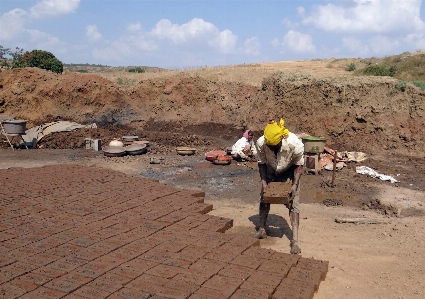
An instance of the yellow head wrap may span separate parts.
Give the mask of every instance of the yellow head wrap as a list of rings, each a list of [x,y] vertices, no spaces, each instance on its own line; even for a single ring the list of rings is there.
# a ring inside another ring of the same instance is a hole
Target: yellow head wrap
[[[264,130],[264,134],[265,140],[267,145],[273,146],[277,145],[281,141],[283,137],[285,137],[289,136],[289,130],[284,127],[284,120],[280,118],[280,122],[278,125],[276,121],[272,121],[267,124]]]

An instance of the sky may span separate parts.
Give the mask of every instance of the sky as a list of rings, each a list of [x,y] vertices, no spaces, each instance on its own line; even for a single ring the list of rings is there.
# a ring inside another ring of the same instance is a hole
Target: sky
[[[26,51],[37,50],[49,51],[64,63],[83,63],[116,66],[145,66],[178,69],[297,60],[340,58],[359,58],[382,57],[421,50],[425,50],[425,10],[422,0],[0,0],[0,45],[13,50],[18,47]]]

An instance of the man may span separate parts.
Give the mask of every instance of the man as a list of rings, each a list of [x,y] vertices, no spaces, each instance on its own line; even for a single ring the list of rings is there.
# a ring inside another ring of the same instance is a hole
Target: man
[[[270,121],[264,129],[264,135],[259,138],[256,143],[256,147],[259,171],[262,184],[259,209],[260,223],[259,228],[255,236],[257,238],[266,238],[266,225],[268,214],[270,210],[270,204],[263,203],[263,194],[269,182],[286,182],[288,178],[292,183],[291,191],[289,196],[294,198],[287,206],[291,223],[293,235],[290,245],[292,254],[300,254],[301,250],[298,245],[298,234],[300,207],[299,197],[300,187],[300,178],[302,174],[304,162],[304,145],[297,136],[284,127],[284,122],[281,118],[279,124],[274,121]]]
[[[250,130],[246,130],[243,135],[232,147],[231,156],[232,154],[233,159],[240,161],[252,161],[252,157],[255,156],[255,146],[253,140],[254,133]]]

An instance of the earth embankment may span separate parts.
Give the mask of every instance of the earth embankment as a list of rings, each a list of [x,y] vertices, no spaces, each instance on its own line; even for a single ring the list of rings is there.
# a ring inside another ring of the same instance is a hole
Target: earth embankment
[[[425,151],[424,139],[425,111],[425,91],[389,77],[353,77],[348,72],[343,77],[339,72],[337,77],[315,77],[309,74],[282,69],[278,72],[264,78],[261,87],[239,82],[216,80],[207,77],[179,75],[143,80],[134,86],[121,86],[96,75],[67,72],[60,75],[34,68],[0,71],[0,113],[28,120],[28,126],[54,119],[66,119],[84,123],[95,122],[101,125],[111,124],[128,126],[141,130],[145,129],[169,132],[179,130],[194,134],[213,136],[236,136],[246,127],[259,133],[269,118],[284,117],[287,126],[291,131],[326,137],[329,144],[339,150],[353,150],[374,153],[385,151],[418,156]],[[214,128],[208,131],[205,127]]]

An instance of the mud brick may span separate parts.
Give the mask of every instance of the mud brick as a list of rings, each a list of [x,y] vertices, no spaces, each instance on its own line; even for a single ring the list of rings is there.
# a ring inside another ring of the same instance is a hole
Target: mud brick
[[[310,270],[304,269],[297,267],[292,267],[287,276],[289,278],[300,280],[314,284],[315,288],[315,291],[317,291],[320,283],[321,282],[321,278],[322,274],[320,269]]]
[[[155,249],[167,252],[178,252],[184,249],[187,245],[186,243],[177,241],[173,241],[175,242],[165,242],[156,246]]]
[[[124,256],[117,254],[114,253],[114,251],[112,252],[107,254],[94,260],[93,263],[94,263],[98,265],[108,265],[109,270],[110,269],[114,268],[119,265],[122,264],[127,261]]]
[[[110,250],[107,250],[103,248],[95,248],[92,246],[94,245],[90,246],[81,250],[74,254],[69,256],[70,257],[72,257],[89,261],[91,261],[102,256],[108,252]]]
[[[204,294],[200,294],[194,293],[196,294],[192,294],[188,299],[218,299],[214,296],[212,296]]]
[[[238,246],[244,247],[247,249],[249,249],[251,247],[258,247],[260,244],[260,240],[251,237],[240,235],[234,235],[234,237],[228,243],[235,244]]]
[[[174,267],[160,264],[146,271],[147,274],[168,278],[168,279],[172,278],[178,274],[182,272],[182,269],[177,267]]]
[[[241,266],[246,267],[253,269],[256,269],[261,265],[264,260],[264,259],[254,257],[246,258],[248,257],[241,255],[239,255],[229,263]]]
[[[241,254],[246,256],[250,256],[263,259],[269,259],[275,252],[275,251],[271,249],[263,248],[257,246],[254,246],[250,247],[245,251]]]
[[[232,264],[228,264],[222,269],[218,272],[219,275],[236,278],[238,279],[245,280],[249,277],[254,270],[250,268],[240,266]]]
[[[79,295],[74,294],[76,293],[73,293],[69,294],[61,298],[62,299],[88,299],[85,297],[83,297]]]
[[[2,298],[17,298],[22,295],[28,292],[26,290],[14,285],[13,285],[9,282],[1,285],[0,286],[0,296],[2,296]]]
[[[212,274],[217,274],[220,270],[226,266],[226,263],[214,260],[210,260],[202,258],[191,265],[189,269],[192,269],[205,272],[207,275]]]
[[[48,299],[58,299],[63,297],[66,293],[55,290],[49,289],[42,286],[28,293],[19,298],[26,299],[41,299],[39,298]]]
[[[239,289],[229,298],[232,299],[269,299],[270,297],[269,293],[268,292],[264,292],[248,289]]]
[[[201,286],[199,285],[201,285],[210,278],[213,274],[209,274],[205,272],[198,270],[188,269],[180,273],[173,278],[174,279],[189,282],[195,285]]]
[[[235,257],[239,255],[239,253],[237,252],[229,251],[222,249],[221,250],[220,247],[214,250],[213,250],[205,255],[204,258],[214,260],[225,262],[227,263],[234,259]]]
[[[83,247],[88,247],[100,241],[101,241],[101,239],[100,237],[92,236],[80,236],[82,237],[78,237],[68,242],[71,244],[72,244]]]
[[[214,249],[224,244],[227,241],[220,239],[204,238],[200,238],[196,244],[197,245],[202,247],[209,248],[211,252],[213,248]]]
[[[258,291],[262,293],[267,293],[270,295],[274,292],[275,288],[276,287],[269,284],[265,284],[254,282],[250,281],[252,282],[245,281],[240,287],[240,289],[245,289]]]
[[[139,276],[145,272],[146,271],[158,265],[158,263],[137,258],[133,260],[123,264],[110,271],[110,273],[115,274],[119,276],[124,276],[133,279]]]
[[[283,278],[284,277],[278,276],[275,274],[277,273],[262,271],[257,270],[253,272],[252,272],[250,276],[247,280],[247,282],[257,283],[270,285],[276,288],[281,282]]]
[[[163,262],[161,262],[161,264],[176,267],[181,268],[185,268],[185,269],[189,268],[192,264],[192,262],[190,261],[185,260],[177,258],[176,259],[173,255],[172,257],[168,259]]]
[[[99,263],[92,261],[74,270],[74,272],[78,274],[86,277],[95,278],[105,273],[115,267],[106,263]]]
[[[143,290],[138,290],[127,288],[123,288],[109,296],[108,299],[146,299],[151,298],[151,295],[147,292]]]
[[[24,293],[29,292],[39,287],[39,285],[33,283],[19,278],[12,280],[9,282],[7,283],[9,284],[25,291],[26,292]]]
[[[60,277],[56,279],[54,279],[44,285],[46,287],[50,289],[60,291],[66,293],[72,292],[86,283],[90,281],[90,279],[86,277],[79,275],[78,276],[74,274],[72,275],[65,275]]]
[[[204,287],[223,291],[228,297],[235,292],[244,281],[244,280],[239,279],[237,278],[233,278],[225,276],[217,275],[215,275],[212,277],[201,286]]]
[[[169,214],[159,218],[158,220],[161,221],[163,221],[171,223],[175,223],[180,221],[184,219],[189,216],[188,215],[187,212],[184,212],[179,210],[169,213]]]
[[[159,263],[161,263],[172,257],[173,253],[160,250],[155,247],[155,248],[152,249],[146,252],[139,256],[139,258],[149,261],[153,261]]]
[[[47,276],[42,274],[36,273],[29,273],[19,277],[18,279],[20,279],[24,281],[30,282],[34,284],[39,286],[43,285],[48,282],[52,280],[53,278]]]
[[[0,256],[0,268],[11,264],[17,261],[16,259],[10,257]]]
[[[147,249],[137,250],[131,249],[126,246],[124,246],[115,250],[110,253],[109,254],[113,256],[116,256],[117,258],[124,259],[127,261],[131,260],[139,256],[145,252],[147,251]]]
[[[108,272],[103,275],[88,283],[87,285],[112,293],[120,289],[129,282],[131,281],[131,278],[125,277],[126,276],[121,276]]]
[[[201,258],[206,255],[206,253],[210,252],[212,249],[207,247],[203,247],[195,245],[188,245],[188,246],[183,249],[183,250],[179,252],[174,255],[173,256],[177,258],[193,262],[200,259]]]
[[[60,260],[53,262],[48,266],[50,267],[64,272],[67,273],[71,272],[71,271],[80,266],[81,265],[77,265],[70,263],[69,263],[63,260]]]
[[[63,257],[76,253],[85,248],[83,247],[72,244],[62,244],[64,245],[59,245],[59,246],[46,251],[46,252],[51,254],[56,255]]]
[[[275,252],[268,258],[271,260],[275,260],[282,261],[289,264],[296,265],[299,259],[300,259],[300,255],[297,255],[279,252]]]
[[[276,274],[274,275],[281,277],[279,278],[283,278],[287,276],[292,266],[294,265],[290,264],[285,263],[287,262],[283,262],[276,260],[264,260],[258,269],[259,270],[263,271],[272,272]]]
[[[190,298],[208,298],[221,299],[226,299],[230,297],[232,295],[231,290],[220,290],[208,288],[204,286],[203,286],[195,292]],[[200,297],[195,297],[197,296],[202,296]]]
[[[200,286],[194,283],[190,282],[186,280],[180,279],[177,277],[175,277],[173,278],[164,284],[164,286],[173,289],[186,290],[190,292],[190,293],[194,293],[195,291],[199,289]]]
[[[292,287],[288,286],[284,288],[279,288],[275,290],[275,291],[271,296],[272,299],[312,299],[314,295],[314,290],[313,290],[309,288],[299,289],[295,289]]]
[[[276,289],[277,292],[281,292],[285,290],[290,289],[295,292],[302,293],[306,293],[312,295],[316,290],[316,285],[314,282],[290,278],[284,278],[280,284]]]
[[[161,296],[165,298],[183,299],[188,298],[191,294],[191,292],[186,290],[182,290],[167,288],[167,287],[149,283],[140,282],[139,287],[140,289],[149,293],[160,297]]]
[[[90,299],[107,298],[110,293],[100,289],[94,288],[96,287],[85,285],[87,286],[83,286],[74,292],[74,294]]]
[[[81,259],[74,256],[69,256],[71,257],[66,257],[60,260],[61,261],[63,261],[67,263],[72,264],[76,266],[81,266],[89,262],[86,260]]]
[[[193,213],[207,214],[208,213],[212,211],[213,207],[213,205],[212,204],[202,203],[195,203],[191,205],[186,207],[182,207],[182,211]]]
[[[303,269],[311,270],[318,269],[321,273],[321,280],[324,281],[327,275],[329,262],[327,261],[316,260],[309,258],[305,258],[301,257],[298,261],[297,266]]]
[[[141,223],[140,227],[145,228],[156,230],[160,230],[172,224],[173,223],[168,222],[153,220],[146,220]]]
[[[20,276],[29,272],[37,268],[38,267],[30,264],[19,262],[15,262],[15,263],[8,265],[4,267],[0,268],[0,274],[1,274],[5,277],[10,278],[14,278]]]
[[[140,286],[142,286],[146,284],[146,283],[151,284],[162,285],[166,284],[169,280],[168,278],[156,276],[148,274],[143,274],[127,284],[125,287],[133,289],[140,289]]]
[[[229,242],[227,242],[215,250],[217,251],[221,251],[231,253],[236,256],[242,254],[247,248],[246,246],[233,243]]]

